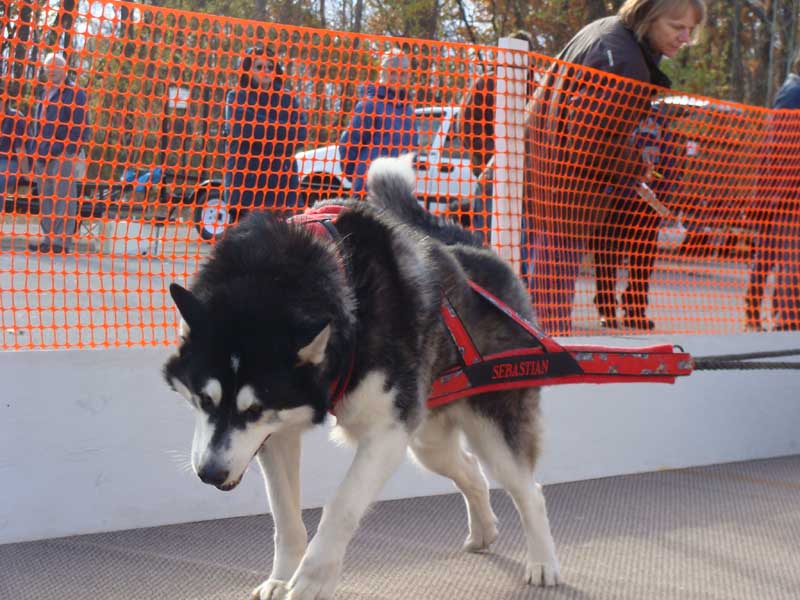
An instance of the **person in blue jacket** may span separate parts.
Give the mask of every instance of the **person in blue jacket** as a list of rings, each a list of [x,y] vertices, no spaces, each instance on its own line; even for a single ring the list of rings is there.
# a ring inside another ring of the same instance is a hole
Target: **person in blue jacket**
[[[769,124],[767,158],[764,170],[764,191],[768,196],[766,209],[754,212],[760,230],[757,238],[754,259],[750,268],[749,283],[745,298],[746,318],[745,326],[747,330],[760,331],[764,328],[761,311],[768,275],[775,268],[775,290],[772,301],[774,329],[781,331],[795,331],[800,329],[800,223],[796,216],[800,202],[800,178],[797,174],[797,165],[790,160],[789,150],[799,137],[797,127],[800,120],[791,116],[775,114]],[[776,96],[772,107],[777,110],[800,110],[800,50],[793,58],[791,71]]]
[[[43,72],[46,77],[46,83],[32,110],[28,124],[25,147],[27,159],[24,171],[30,173],[39,186],[40,206],[39,211],[42,240],[31,242],[28,248],[33,251],[60,253],[73,250],[79,206],[79,185],[84,176],[86,167],[86,154],[83,146],[89,141],[91,133],[88,121],[86,92],[67,79],[67,60],[59,54],[52,53],[46,56],[43,62]]]
[[[342,134],[339,144],[339,152],[345,175],[352,180],[352,193],[363,194],[366,190],[366,176],[371,161],[382,156],[398,156],[417,150],[419,143],[415,122],[414,107],[406,95],[411,65],[408,56],[397,47],[382,55],[379,85],[367,87],[363,98],[356,105],[348,129]]]
[[[229,91],[226,98],[224,133],[228,136],[226,168],[224,182],[228,203],[241,214],[253,209],[270,209],[289,212],[298,205],[298,173],[294,155],[307,136],[307,118],[296,99],[284,85],[284,71],[271,48],[257,47],[248,49],[241,63],[239,86]]]

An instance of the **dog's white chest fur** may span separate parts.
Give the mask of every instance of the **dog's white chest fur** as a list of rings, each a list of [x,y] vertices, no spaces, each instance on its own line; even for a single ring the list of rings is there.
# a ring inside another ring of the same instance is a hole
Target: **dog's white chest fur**
[[[336,426],[331,435],[334,440],[350,443],[357,443],[364,435],[368,435],[371,430],[380,429],[397,423],[397,417],[395,405],[396,391],[392,388],[387,389],[385,372],[380,371],[372,371],[350,392],[343,397],[336,408]]]

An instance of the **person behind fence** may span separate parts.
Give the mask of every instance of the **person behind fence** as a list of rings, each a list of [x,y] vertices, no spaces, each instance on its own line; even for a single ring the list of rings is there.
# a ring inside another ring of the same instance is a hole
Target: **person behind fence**
[[[29,243],[29,249],[33,251],[58,253],[69,252],[74,248],[77,225],[77,216],[80,204],[79,191],[86,168],[86,155],[82,145],[89,141],[90,131],[88,120],[86,92],[67,78],[67,62],[61,54],[51,53],[46,56],[43,62],[43,71],[46,81],[29,116],[25,144],[26,164],[22,169],[37,185],[39,197],[39,220],[42,240]]]
[[[591,248],[600,254],[601,271],[616,249],[624,245],[632,257],[648,253],[647,240],[653,237],[653,228],[645,224],[654,219],[651,210],[633,193],[637,185],[652,178],[652,169],[635,144],[634,130],[649,113],[654,86],[669,87],[670,81],[658,66],[662,57],[673,57],[681,48],[696,38],[707,14],[704,0],[625,0],[616,15],[596,20],[579,31],[557,56],[557,61],[535,93],[530,107],[528,142],[531,147],[528,196],[531,201],[530,263],[526,269],[541,327],[554,334],[569,335],[572,331],[571,312],[583,253],[593,238],[600,236]],[[650,329],[650,322],[645,318],[646,290],[634,271],[640,266],[634,259],[625,308],[625,324]],[[613,327],[616,304],[612,293],[601,300],[601,315]],[[589,67],[639,82],[605,80],[580,67]]]
[[[0,116],[3,120],[0,124],[0,212],[2,212],[6,194],[13,194],[16,188],[17,175],[19,166],[18,156],[22,151],[25,132],[25,120],[15,109],[10,106],[10,100],[0,87]]]
[[[298,171],[294,156],[307,137],[307,117],[294,96],[285,85],[285,73],[272,48],[257,46],[247,50],[241,62],[238,88],[229,91],[226,98],[224,134],[228,137],[226,168],[224,183],[228,203],[242,214],[257,208],[269,208],[284,211],[298,206]]]
[[[770,197],[766,199],[767,209],[759,211],[752,220],[757,223],[759,230],[745,300],[746,319],[745,326],[747,330],[760,331],[764,329],[761,312],[769,272],[775,269],[775,288],[772,301],[774,329],[780,331],[795,331],[800,329],[800,221],[797,217],[800,206],[800,178],[796,161],[787,156],[788,149],[796,146],[800,140],[800,119],[783,115],[771,115],[767,137],[768,149],[762,175],[766,179],[765,186]],[[793,58],[790,72],[774,99],[773,108],[780,110],[800,110],[800,49]]]
[[[641,201],[633,189],[622,189],[620,201],[589,241],[588,247],[593,252],[594,260],[595,290],[594,303],[599,313],[601,326],[607,329],[613,329],[619,326],[636,329],[653,330],[656,324],[645,315],[649,300],[650,281],[655,265],[662,218],[654,208]],[[677,171],[676,145],[670,132],[665,127],[665,117],[654,109],[651,114],[640,123],[634,132],[633,145],[642,155],[643,160],[659,175],[648,182],[657,199],[667,196],[679,178]],[[616,292],[619,276],[627,258],[628,283],[621,297],[622,321],[617,320]]]
[[[398,156],[417,150],[419,143],[415,125],[414,107],[407,96],[410,72],[410,59],[400,48],[393,48],[382,55],[378,86],[370,85],[365,88],[364,97],[357,102],[349,125],[340,138],[339,153],[345,175],[352,180],[352,193],[363,194],[366,190],[366,174],[371,161],[382,156]]]

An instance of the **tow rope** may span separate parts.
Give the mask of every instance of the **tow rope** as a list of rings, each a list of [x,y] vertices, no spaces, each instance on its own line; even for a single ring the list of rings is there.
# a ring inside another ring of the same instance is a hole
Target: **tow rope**
[[[760,361],[754,362],[753,359],[772,358],[800,355],[800,349],[787,349],[789,350],[767,351],[736,354],[716,355],[694,358],[695,370],[793,370],[800,369],[800,362],[766,362]]]

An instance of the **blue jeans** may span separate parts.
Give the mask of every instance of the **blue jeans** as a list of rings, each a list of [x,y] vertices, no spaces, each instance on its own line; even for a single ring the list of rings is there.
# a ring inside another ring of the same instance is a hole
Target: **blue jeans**
[[[584,247],[583,241],[574,235],[549,231],[529,231],[529,253],[526,273],[539,326],[549,335],[570,335],[572,331],[572,311],[575,295],[575,288],[579,273]]]
[[[777,324],[792,328],[800,327],[800,225],[795,219],[790,219],[783,224],[779,233],[782,237],[780,258],[776,274],[775,297],[773,303],[774,309],[777,313],[775,317]]]
[[[483,244],[487,244],[492,225],[492,218],[493,202],[492,198],[493,192],[493,188],[491,182],[477,188],[473,201],[471,227]]]
[[[86,163],[85,156],[81,153],[77,155],[69,155],[65,153],[57,157],[36,161],[33,166],[33,174],[38,179],[40,200],[39,213],[39,223],[41,232],[46,236],[54,236],[53,244],[69,247],[74,243],[73,237],[77,229],[77,217],[80,207],[80,195],[78,191],[78,184],[85,177]]]
[[[0,195],[10,194],[14,192],[16,188],[16,182],[18,171],[18,165],[15,157],[8,158],[4,157],[0,157]]]
[[[754,258],[750,266],[749,284],[746,298],[747,320],[754,323],[760,323],[760,308],[765,292],[766,282],[770,272],[775,269],[775,288],[772,302],[773,318],[777,326],[800,323],[800,261],[800,224],[788,218],[774,223],[760,234],[757,239]]]

